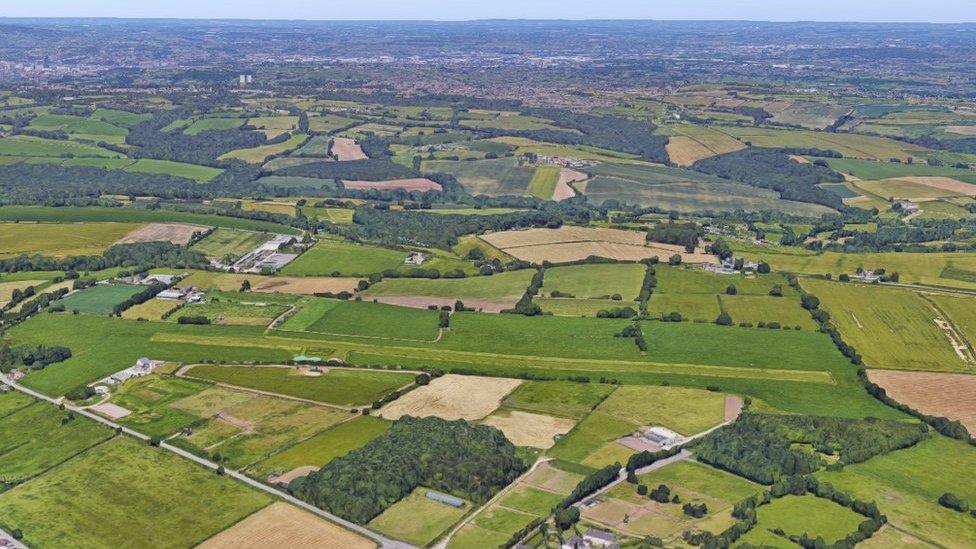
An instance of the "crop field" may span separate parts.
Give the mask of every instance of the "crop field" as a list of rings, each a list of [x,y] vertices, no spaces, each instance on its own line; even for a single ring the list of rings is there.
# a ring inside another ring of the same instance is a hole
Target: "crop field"
[[[374,338],[384,340],[401,340],[421,342],[430,342],[438,338],[438,312],[426,310],[420,310],[377,303],[315,299],[304,305],[300,311],[278,327],[282,331],[301,331],[361,338]]]
[[[271,498],[236,481],[223,477],[174,455],[124,437],[116,438],[58,466],[43,476],[0,495],[0,526],[6,530],[21,529],[26,542],[36,546],[164,548],[178,548],[196,545],[270,503]],[[212,501],[221,501],[218,507]]]
[[[296,549],[373,549],[376,545],[373,541],[340,527],[309,512],[283,502],[275,502],[197,546],[200,549],[236,549],[253,546],[270,547],[286,546]]]
[[[597,468],[602,467],[617,460],[626,460],[634,451],[616,442],[618,438],[630,435],[643,428],[663,426],[686,435],[696,434],[722,422],[724,418],[725,398],[724,394],[692,389],[670,387],[622,386],[615,391],[554,446],[550,453],[555,457]]]
[[[221,259],[227,257],[239,258],[270,239],[270,235],[256,232],[218,228],[212,233],[192,246],[191,248],[211,258]]]
[[[202,233],[210,228],[206,226],[176,223],[150,223],[139,228],[127,234],[115,244],[120,244],[146,242],[157,242],[164,241],[183,246],[187,245],[190,241],[195,233]]]
[[[2,306],[9,302],[12,297],[12,293],[16,290],[23,290],[31,286],[37,286],[47,284],[48,280],[21,280],[19,281],[10,281],[6,282],[0,281],[0,306]]]
[[[570,419],[556,417],[514,410],[499,410],[484,419],[482,423],[492,426],[502,431],[508,439],[518,446],[524,446],[542,449],[547,449],[554,444],[557,436],[564,435],[572,429],[576,422]]]
[[[422,547],[427,546],[465,515],[471,505],[466,503],[463,507],[458,508],[430,499],[426,495],[428,488],[418,487],[413,492],[394,504],[368,523],[369,527],[389,536]]]
[[[417,191],[418,192],[439,191],[443,190],[440,184],[426,178],[410,178],[406,179],[399,179],[376,181],[365,181],[349,180],[343,181],[344,188],[355,190],[403,190],[409,192]]]
[[[976,431],[976,399],[970,398],[976,389],[976,376],[969,374],[961,374],[880,370],[868,370],[868,378],[885,389],[887,395],[899,402],[928,415],[958,420],[971,432]]]
[[[556,267],[546,270],[542,292],[547,293],[558,292],[571,294],[577,298],[588,299],[605,299],[613,295],[620,295],[625,303],[636,299],[640,291],[646,268],[639,264],[591,264],[574,266]]]
[[[857,349],[868,367],[887,369],[911,369],[937,371],[961,371],[970,364],[953,349],[947,330],[938,325],[937,320],[943,320],[933,305],[917,293],[908,290],[867,285],[835,283],[816,280],[806,280],[801,283],[806,290],[821,298],[821,307],[828,311],[846,341]]]
[[[99,255],[115,242],[135,230],[140,228],[140,224],[130,223],[1,223],[0,228],[0,258],[14,257],[23,254],[40,254],[52,257],[63,257],[75,255]]]
[[[876,195],[886,199],[916,201],[924,201],[960,195],[959,193],[944,189],[900,179],[889,179],[877,181],[862,181],[851,183],[856,187],[868,193]]]
[[[280,274],[288,276],[363,276],[389,269],[395,269],[403,264],[408,252],[336,240],[321,240],[282,270]]]
[[[491,276],[482,276],[459,279],[419,279],[397,278],[386,279],[372,286],[362,294],[365,299],[369,297],[400,296],[413,296],[443,298],[451,300],[460,299],[469,307],[475,307],[480,303],[497,303],[511,308],[525,291],[535,271],[529,269],[499,273]]]
[[[252,292],[264,294],[282,294],[303,295],[324,292],[338,293],[344,291],[353,292],[356,288],[359,278],[305,277],[274,277],[252,274],[226,273],[211,271],[195,271],[183,282],[199,288],[219,290],[227,292],[237,292],[245,281],[250,282]],[[273,299],[267,295],[251,295],[245,294],[237,301],[256,302],[263,302]]]
[[[976,532],[971,525],[972,517],[940,506],[936,501],[943,493],[950,492],[968,501],[976,500],[976,481],[969,475],[946,474],[954,470],[972,470],[976,465],[976,450],[964,443],[936,435],[910,448],[875,457],[863,463],[846,466],[843,471],[817,473],[818,478],[859,499],[876,502],[891,524],[900,530],[944,547],[967,547],[976,544]]]
[[[496,159],[465,161],[424,161],[422,166],[424,171],[431,171],[451,174],[461,183],[470,194],[477,195],[497,196],[506,195],[524,195],[529,193],[529,187],[536,173],[536,169],[532,167],[522,166],[517,158],[504,157]],[[547,198],[551,198],[551,191]]]
[[[305,206],[300,208],[305,217],[314,218],[335,224],[346,225],[352,224],[354,212],[354,210],[349,208],[313,207]]]
[[[638,536],[654,536],[666,539],[676,538],[685,530],[705,530],[716,534],[732,524],[731,509],[734,504],[761,491],[761,487],[734,475],[690,461],[681,461],[639,477],[639,482],[653,489],[664,483],[682,502],[703,503],[708,506],[708,515],[700,519],[695,519],[682,513],[681,504],[659,503],[637,494],[634,485],[627,483],[619,484],[604,494],[597,505],[584,511],[583,517],[626,533]]]
[[[46,139],[38,137],[20,135],[0,139],[0,155],[32,157],[64,157],[68,156],[83,157],[121,158],[122,154],[92,145],[71,141]]]
[[[799,535],[806,533],[812,540],[821,537],[829,543],[833,543],[842,539],[848,534],[857,530],[858,526],[865,518],[849,509],[827,499],[819,498],[811,495],[787,496],[776,499],[771,503],[757,508],[757,523],[752,530],[740,538],[742,542],[759,546],[771,544],[775,546],[789,545],[781,538],[770,531],[779,527],[789,535]]]
[[[976,302],[973,298],[953,295],[932,293],[925,296],[933,303],[946,315],[951,322],[953,327],[971,348],[976,345]]]
[[[911,156],[916,158],[923,157],[932,151],[920,146],[881,137],[852,134],[817,132],[798,130],[780,130],[745,127],[726,127],[721,130],[755,147],[765,147],[816,148],[837,151],[846,157],[886,161],[893,157],[905,161]]]
[[[368,158],[358,143],[353,139],[346,137],[335,137],[332,141],[332,145],[331,152],[338,161],[348,161],[363,160]]]
[[[741,142],[720,131],[705,127],[685,124],[666,127],[671,135],[666,150],[671,161],[680,166],[689,166],[698,160],[746,148]]]
[[[414,374],[379,371],[348,369],[326,368],[319,372],[303,367],[273,367],[221,366],[197,365],[183,374],[188,376],[260,391],[295,397],[334,405],[360,405],[369,404],[395,389],[409,385],[413,380]]]
[[[221,461],[234,468],[242,468],[267,458],[284,448],[288,447],[348,418],[349,412],[267,396],[251,394],[245,400],[220,407],[216,413],[202,425],[195,427],[189,436],[183,435],[171,440],[174,444],[204,456],[219,454]]]
[[[856,177],[863,180],[877,180],[908,177],[924,176],[935,177],[946,177],[969,183],[976,183],[976,175],[971,170],[942,166],[931,166],[925,163],[893,163],[885,161],[875,161],[846,158],[840,159],[826,159],[829,166],[833,169]]]
[[[571,419],[582,419],[616,389],[611,385],[592,383],[581,383],[562,381],[527,381],[515,389],[502,403],[505,408],[570,418]]]
[[[361,447],[382,434],[390,427],[391,422],[371,416],[359,416],[338,424],[318,434],[284,450],[252,466],[248,472],[259,479],[269,475],[280,475],[304,467],[323,467],[333,460]]]
[[[217,159],[221,160],[238,159],[248,163],[257,164],[262,164],[271,156],[286,153],[297,148],[303,144],[308,137],[308,134],[293,135],[287,140],[281,143],[265,145],[252,148],[235,150],[222,155]]]
[[[111,437],[114,433],[104,426],[85,418],[68,419],[71,414],[43,402],[37,401],[0,418],[0,477],[6,483],[16,484],[27,480]],[[15,404],[25,404],[21,399],[14,399]]]
[[[68,311],[78,310],[79,312],[93,314],[108,314],[112,312],[115,305],[144,290],[146,287],[127,285],[105,284],[98,284],[92,287],[81,290],[64,298],[60,301]]]
[[[706,210],[723,211],[738,209],[749,211],[773,209],[796,215],[816,216],[834,211],[821,205],[782,200],[776,192],[726,180],[684,169],[653,166],[637,166],[613,164],[602,164],[588,169],[595,176],[586,182],[584,193],[589,203],[599,205],[609,200],[646,207],[650,206],[682,212],[693,212]]]
[[[387,405],[378,414],[385,419],[395,420],[405,416],[423,417],[434,416],[450,420],[463,419],[471,421],[483,418],[498,408],[505,397],[521,384],[522,380],[473,376],[462,376],[450,374],[433,379],[428,385],[419,387]]]
[[[189,304],[185,306],[177,313],[173,315],[174,319],[184,316],[200,316],[208,318],[214,324],[267,326],[276,318],[288,310],[289,306],[263,303],[257,304],[247,304],[238,302],[216,301],[211,300],[205,303],[197,304]]]
[[[128,380],[117,388],[112,394],[110,402],[132,412],[117,422],[150,436],[163,436],[172,434],[183,428],[201,421],[202,417],[185,411],[171,404],[200,393],[208,388],[209,384],[157,375],[151,375]]]
[[[549,200],[553,198],[555,192],[560,179],[560,171],[558,167],[542,166],[537,168],[530,181],[527,190],[528,194],[543,200]]]
[[[129,319],[143,319],[155,321],[162,320],[164,316],[180,307],[182,303],[178,301],[153,298],[143,303],[129,308],[122,313],[122,318]]]

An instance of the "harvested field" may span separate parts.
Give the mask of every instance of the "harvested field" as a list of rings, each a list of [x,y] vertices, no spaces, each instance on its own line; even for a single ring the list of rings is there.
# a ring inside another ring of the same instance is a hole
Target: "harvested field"
[[[482,419],[498,408],[502,400],[523,381],[512,379],[448,374],[433,380],[427,385],[410,392],[385,407],[379,415],[386,419],[395,420],[407,415],[419,417],[437,416],[449,420],[465,419],[470,421]]]
[[[537,229],[505,231],[481,235],[482,240],[519,259],[540,263],[546,260],[556,263],[580,260],[592,255],[620,260],[631,261],[657,256],[663,260],[675,254],[681,254],[683,262],[690,263],[716,262],[715,258],[700,251],[693,254],[687,254],[682,246],[647,242],[643,232],[614,229],[569,226],[564,226],[558,229]]]
[[[960,181],[951,177],[933,176],[899,176],[899,180],[909,182],[956,193],[971,196],[976,196],[976,185]]]
[[[413,178],[409,179],[403,179],[380,181],[343,181],[345,189],[362,190],[394,190],[417,191],[423,192],[430,191],[442,191],[441,185],[435,182],[425,178]]]
[[[280,475],[269,475],[267,478],[267,482],[271,484],[281,484],[287,486],[295,479],[305,477],[311,473],[319,470],[319,467],[313,466],[301,466]]]
[[[746,146],[736,139],[716,130],[699,126],[687,125],[668,127],[675,135],[671,136],[667,145],[666,150],[670,159],[679,166],[689,166],[702,159],[742,149]]]
[[[425,296],[399,296],[392,295],[388,296],[376,296],[371,298],[380,303],[420,309],[426,309],[431,305],[436,305],[438,308],[446,306],[453,307],[458,299],[452,298],[431,297]],[[463,302],[466,308],[470,308],[480,312],[493,313],[498,313],[503,310],[512,308],[517,300],[511,300],[511,302],[503,303],[464,299]]]
[[[508,439],[518,446],[525,446],[543,449],[547,449],[555,444],[555,436],[566,434],[575,426],[575,421],[568,419],[512,410],[507,410],[491,415],[482,422],[495,427],[503,432]]]
[[[871,381],[883,387],[889,396],[897,401],[929,415],[945,417],[960,421],[970,432],[976,432],[976,376],[967,374],[879,370],[868,370],[868,376]]]
[[[959,135],[972,136],[976,136],[976,126],[970,125],[956,125],[952,126],[946,126],[943,130],[947,133],[953,133]]]
[[[202,543],[197,549],[236,549],[276,547],[330,549],[371,549],[377,547],[374,542],[342,528],[294,506],[281,502],[276,502]]]
[[[355,292],[360,279],[348,277],[267,277],[252,287],[252,291],[269,293],[273,292],[291,294],[340,293],[344,291]]]
[[[550,463],[546,462],[538,465],[535,470],[523,480],[526,484],[551,492],[569,494],[584,477],[581,475],[561,470],[553,466]]]
[[[208,231],[210,227],[199,225],[194,225],[178,223],[151,223],[127,234],[114,244],[121,244],[147,242],[156,242],[167,241],[179,245],[187,245],[190,241],[194,233]]]
[[[558,181],[552,196],[552,199],[556,201],[562,201],[576,196],[576,191],[569,184],[582,181],[588,178],[587,174],[568,168],[561,168]]]
[[[333,141],[331,152],[338,161],[351,161],[367,159],[367,155],[362,150],[358,143],[354,139],[341,137],[335,137]]]

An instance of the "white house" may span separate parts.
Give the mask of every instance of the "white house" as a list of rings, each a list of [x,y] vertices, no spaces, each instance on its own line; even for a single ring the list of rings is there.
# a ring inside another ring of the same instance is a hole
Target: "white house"
[[[404,261],[404,265],[420,265],[424,263],[427,259],[424,254],[419,252],[413,251],[408,254]]]

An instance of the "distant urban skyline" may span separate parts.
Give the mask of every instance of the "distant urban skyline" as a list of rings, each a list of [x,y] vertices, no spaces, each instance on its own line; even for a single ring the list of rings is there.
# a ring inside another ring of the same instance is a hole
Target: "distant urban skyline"
[[[287,3],[270,4],[265,0],[147,0],[136,2],[129,0],[42,0],[4,6],[4,17],[69,17],[291,19],[320,20],[466,20],[496,18],[507,19],[629,19],[872,22],[922,22],[945,23],[976,22],[976,3],[971,0],[931,0],[924,3],[924,10],[917,0],[820,0],[816,2],[784,2],[773,0],[604,0],[600,2],[575,2],[571,0],[495,0],[488,2],[481,0],[420,0],[408,1],[386,0],[365,0],[349,3],[296,0]]]

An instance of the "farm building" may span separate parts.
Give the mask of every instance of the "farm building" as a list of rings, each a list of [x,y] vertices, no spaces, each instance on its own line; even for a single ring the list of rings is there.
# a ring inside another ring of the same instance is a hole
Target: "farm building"
[[[192,288],[170,288],[157,294],[156,297],[161,299],[178,300],[183,300],[191,292]]]
[[[907,201],[903,201],[896,203],[900,208],[902,213],[908,215],[914,214],[919,212],[920,208],[919,204],[913,202]]]
[[[118,385],[131,378],[140,377],[147,375],[153,372],[156,368],[164,363],[163,361],[155,361],[145,357],[137,360],[134,366],[118,372],[91,385],[91,386],[96,387],[100,385]]]
[[[589,547],[619,547],[615,536],[609,532],[593,528],[586,530],[583,536],[583,541],[587,543]]]
[[[665,449],[681,443],[685,440],[681,435],[663,427],[652,427],[645,432],[642,437],[649,442],[656,444]]]
[[[410,252],[404,260],[404,265],[419,265],[423,264],[426,260],[426,256],[422,253],[418,252]]]
[[[429,499],[448,505],[452,507],[460,508],[464,506],[466,502],[462,499],[456,497],[430,490],[427,490],[425,496]]]

